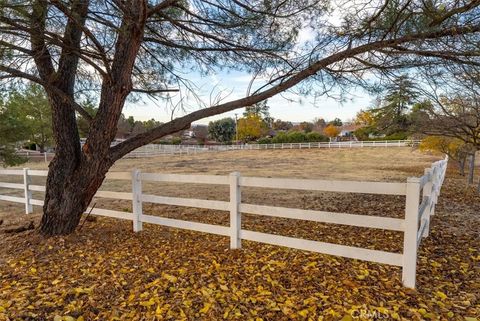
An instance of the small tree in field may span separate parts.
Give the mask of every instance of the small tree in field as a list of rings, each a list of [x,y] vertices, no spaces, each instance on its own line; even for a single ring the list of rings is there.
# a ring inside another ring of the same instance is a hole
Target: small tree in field
[[[338,21],[332,22],[330,3],[316,0],[287,0],[283,1],[243,0],[212,1],[208,0],[53,1],[49,0],[4,1],[0,2],[0,80],[11,85],[22,85],[26,81],[37,83],[44,88],[51,105],[53,133],[57,152],[49,167],[40,232],[47,236],[72,233],[112,165],[131,151],[162,137],[190,127],[192,122],[247,106],[251,106],[295,87],[305,93],[328,94],[331,88],[345,89],[352,84],[364,85],[362,78],[366,71],[370,77],[384,72],[420,66],[450,63],[467,63],[478,59],[478,37],[480,31],[479,2],[453,1],[439,9],[429,1],[378,1],[367,6],[360,2],[348,1],[337,3]],[[118,125],[127,99],[163,95],[167,92],[182,90],[198,95],[194,90],[202,86],[184,78],[193,69],[202,74],[214,73],[220,69],[243,71],[269,80],[260,83],[252,81],[246,96],[228,101],[214,94],[210,103],[203,103],[196,110],[180,108],[185,113],[180,116],[172,114],[170,121],[132,136],[115,146],[111,144],[117,135]],[[85,92],[93,93],[98,100],[96,115],[91,115],[80,105]],[[81,147],[76,113],[88,120],[89,126],[85,144]],[[299,36],[305,27],[314,35],[309,43],[299,43]]]
[[[332,124],[329,124],[324,130],[324,134],[332,140],[333,138],[337,137],[340,133],[340,129]]]

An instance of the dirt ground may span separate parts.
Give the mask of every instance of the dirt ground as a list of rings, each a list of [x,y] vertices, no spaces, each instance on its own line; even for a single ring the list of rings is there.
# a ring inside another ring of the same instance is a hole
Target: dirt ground
[[[133,234],[130,222],[104,218],[86,222],[74,235],[45,240],[32,231],[12,235],[3,232],[7,229],[32,222],[38,225],[41,208],[35,206],[35,213],[27,216],[23,212],[23,205],[0,201],[0,296],[0,320],[50,320],[54,317],[77,320],[197,320],[237,319],[242,320],[396,320],[474,320],[480,315],[480,257],[479,248],[480,199],[451,166],[432,222],[430,235],[419,247],[417,291],[401,287],[401,268],[243,241],[243,250],[229,250],[229,240],[225,237],[144,224],[144,232]],[[419,176],[438,156],[426,155],[408,148],[367,148],[363,149],[238,151],[118,161],[112,171],[127,171],[137,168],[145,172],[188,173],[224,175],[237,170],[244,176],[283,177],[404,182],[408,176]],[[242,200],[248,203],[402,218],[404,214],[405,197],[342,193],[310,192],[250,188],[242,190]],[[250,230],[401,253],[403,233],[249,215],[243,215],[241,227]],[[220,200],[228,199],[228,187],[190,184],[149,183],[143,186],[144,192],[158,195]],[[144,204],[144,213],[228,226],[228,214],[224,212],[182,207]],[[131,201],[94,199],[95,207],[131,211]],[[105,181],[102,190],[131,191],[131,186],[127,181]],[[12,190],[0,189],[0,194],[21,195]],[[0,180],[15,182],[20,178],[2,176]],[[29,168],[46,168],[46,164],[32,163]],[[44,184],[44,178],[36,178],[34,184]],[[35,197],[41,199],[43,193],[36,193]]]

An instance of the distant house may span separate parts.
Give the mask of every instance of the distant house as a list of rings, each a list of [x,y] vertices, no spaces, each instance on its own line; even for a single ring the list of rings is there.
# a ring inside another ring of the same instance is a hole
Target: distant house
[[[354,137],[354,132],[363,126],[351,123],[346,123],[340,127],[340,132],[338,136],[341,137]]]

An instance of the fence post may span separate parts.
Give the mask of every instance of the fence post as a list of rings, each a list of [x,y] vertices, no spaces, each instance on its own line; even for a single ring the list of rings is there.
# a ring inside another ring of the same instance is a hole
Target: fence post
[[[25,210],[26,214],[34,213],[33,212],[33,207],[30,201],[32,198],[32,191],[29,190],[29,184],[31,184],[31,179],[29,175],[28,174],[29,168],[23,168],[24,188],[25,206]]]
[[[132,171],[132,198],[133,220],[133,232],[139,232],[143,230],[143,227],[141,219],[142,211],[142,184],[140,176],[140,172],[137,168]]]
[[[433,193],[432,200],[432,205],[430,215],[434,217],[435,212],[435,208],[437,203],[438,195],[439,177],[439,173],[441,170],[441,168],[433,165],[432,170],[432,177],[431,181],[432,187],[432,195]]]
[[[417,247],[418,219],[420,189],[419,178],[413,177],[407,178],[406,191],[405,222],[403,253],[402,280],[404,286],[410,288],[415,288],[416,275]]]
[[[230,234],[231,232],[230,247],[232,249],[237,249],[241,248],[241,239],[240,235],[241,227],[241,214],[239,210],[239,206],[241,202],[241,190],[239,184],[240,176],[240,172],[232,172],[229,177],[230,181]]]
[[[425,175],[430,175],[428,182],[424,185],[422,193],[423,197],[423,199],[425,199],[431,196],[432,188],[432,177],[435,172],[435,171],[429,168],[426,168],[424,172]],[[429,234],[430,219],[431,213],[431,208],[428,204],[428,209],[424,216],[426,215],[425,220],[426,220],[426,224],[422,237],[427,237]],[[433,201],[431,199],[429,203]]]

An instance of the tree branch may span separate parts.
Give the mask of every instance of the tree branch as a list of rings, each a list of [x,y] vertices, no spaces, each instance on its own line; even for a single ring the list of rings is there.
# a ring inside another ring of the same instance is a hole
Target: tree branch
[[[239,108],[257,103],[295,86],[303,80],[315,74],[322,69],[332,64],[365,52],[393,46],[418,40],[424,40],[433,39],[460,34],[467,34],[480,31],[480,25],[474,25],[461,28],[450,28],[441,30],[415,34],[406,36],[396,39],[382,40],[343,50],[316,62],[277,85],[263,91],[250,96],[215,106],[199,110],[178,118],[146,132],[135,136],[111,148],[111,156],[114,161],[122,157],[131,151],[152,141],[168,134],[173,133],[188,127],[191,123],[200,119],[219,114]]]
[[[154,94],[168,92],[178,92],[181,90],[177,89],[143,89],[135,88],[131,90],[133,92],[150,94]]]

